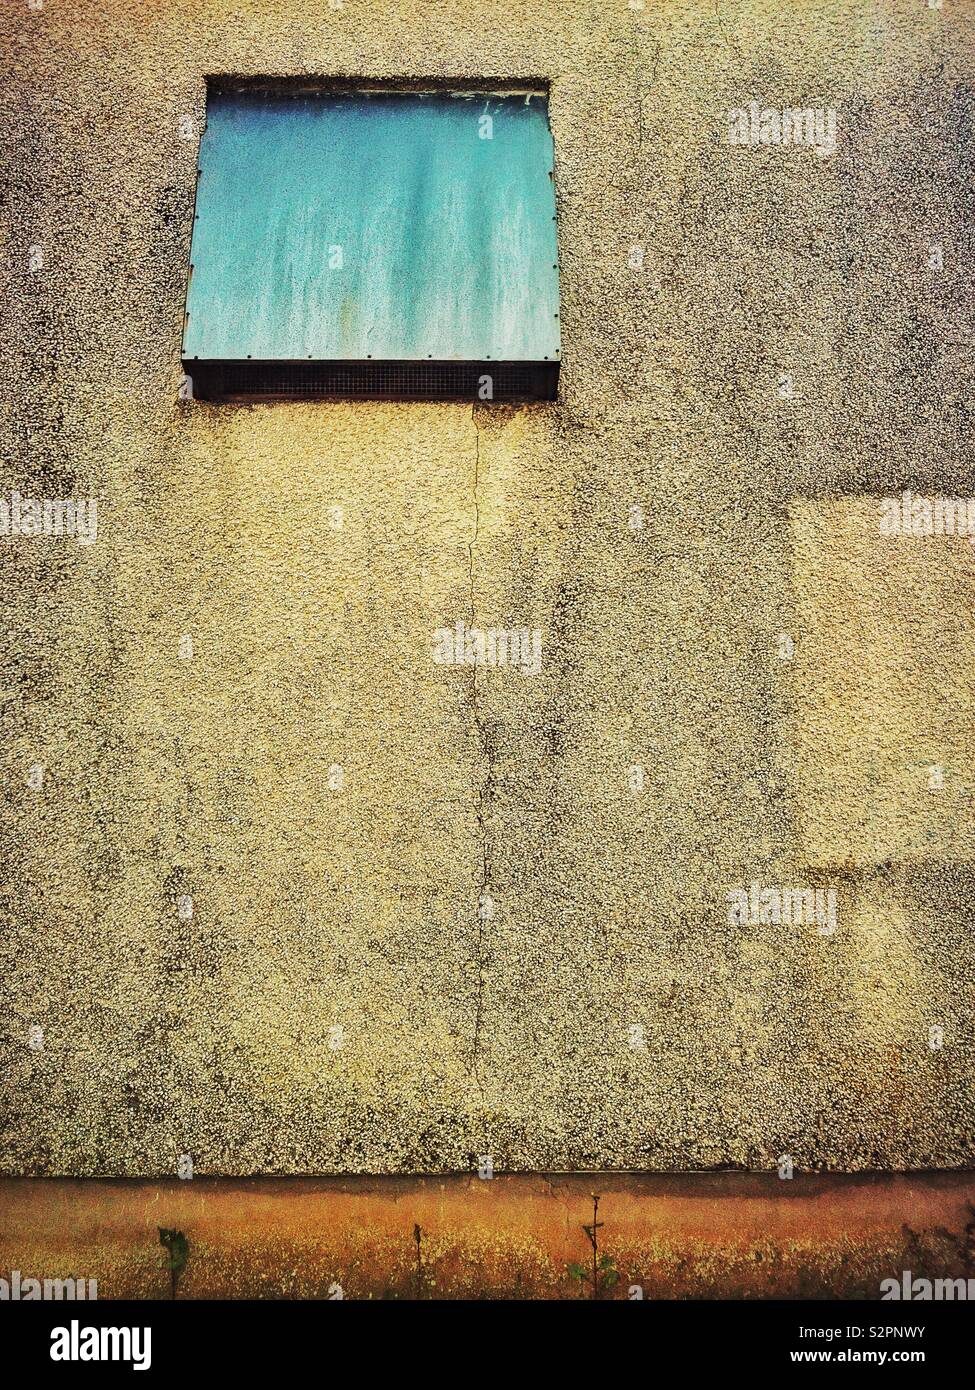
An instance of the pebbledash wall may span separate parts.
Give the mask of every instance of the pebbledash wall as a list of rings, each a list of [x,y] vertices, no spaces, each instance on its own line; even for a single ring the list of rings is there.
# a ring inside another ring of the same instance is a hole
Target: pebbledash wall
[[[363,1],[3,2],[6,231],[2,498],[97,499],[95,543],[25,534],[2,537],[3,1173],[174,1176],[185,1154],[199,1174],[422,1172],[477,1169],[668,1169],[895,1169],[970,1165],[973,1133],[975,549],[964,536],[883,535],[881,498],[972,496],[974,4],[969,0],[707,5],[606,0]],[[560,401],[532,406],[373,403],[206,404],[179,400],[179,343],[207,74],[548,82],[556,155],[563,363]],[[456,624],[541,630],[539,672],[435,662],[433,632]],[[752,101],[760,111],[835,111],[836,150],[750,141]],[[835,920],[782,920],[780,888],[835,890]]]

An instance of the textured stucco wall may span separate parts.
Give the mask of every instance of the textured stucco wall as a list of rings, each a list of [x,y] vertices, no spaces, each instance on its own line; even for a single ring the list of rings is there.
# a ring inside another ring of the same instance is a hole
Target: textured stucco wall
[[[802,1169],[969,1164],[975,1118],[971,829],[972,546],[945,538],[888,543],[871,534],[874,499],[893,490],[972,495],[972,137],[975,7],[971,0],[709,5],[595,0],[409,4],[272,0],[4,3],[6,287],[3,495],[98,497],[98,543],[19,538],[0,542],[3,591],[2,1046],[5,1173],[171,1174],[185,1152],[200,1173],[401,1171],[523,1167],[770,1168],[784,1152]],[[179,346],[196,164],[180,118],[203,119],[206,73],[549,79],[557,164],[563,348],[562,400],[529,408],[383,404],[204,405],[178,402]],[[434,666],[431,632],[457,620],[543,629],[541,674]],[[749,102],[837,109],[837,153],[728,146],[724,111]],[[728,924],[726,890],[753,882],[837,887],[838,930]]]

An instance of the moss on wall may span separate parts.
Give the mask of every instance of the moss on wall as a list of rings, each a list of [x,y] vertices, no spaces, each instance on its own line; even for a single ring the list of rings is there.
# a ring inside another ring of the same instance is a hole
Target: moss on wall
[[[98,542],[3,541],[3,924],[5,1173],[170,1174],[187,1153],[200,1173],[423,1171],[494,1167],[771,1168],[784,1152],[801,1168],[962,1166],[973,1152],[971,872],[967,811],[953,789],[934,813],[926,779],[905,776],[912,757],[943,762],[950,790],[973,781],[963,716],[971,678],[970,547],[949,542],[906,565],[869,549],[869,501],[896,490],[967,496],[971,484],[973,7],[965,0],[932,11],[918,0],[808,4],[434,3],[68,3],[4,14],[8,61],[4,495],[98,498]],[[563,398],[535,407],[312,403],[217,406],[179,401],[179,348],[197,152],[181,118],[204,119],[206,73],[550,79],[562,268]],[[457,622],[542,629],[541,673],[434,665],[433,629]],[[726,110],[749,103],[836,109],[837,152],[728,145]],[[727,890],[750,884],[836,886],[838,929],[729,922]],[[953,640],[935,640],[951,578]]]

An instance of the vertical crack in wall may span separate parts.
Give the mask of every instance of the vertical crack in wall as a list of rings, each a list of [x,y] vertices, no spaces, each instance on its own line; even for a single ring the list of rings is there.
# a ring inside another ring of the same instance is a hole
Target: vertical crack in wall
[[[484,775],[478,790],[476,811],[481,849],[480,880],[478,889],[476,914],[478,927],[476,951],[478,978],[469,1072],[483,1099],[484,1089],[478,1070],[478,1064],[484,993],[484,931],[486,906],[485,897],[490,895],[491,870],[486,811],[491,799],[493,772],[491,743],[478,702],[478,667],[476,661],[471,665],[471,704],[474,722],[485,766]],[[476,627],[475,548],[479,540],[480,518],[478,494],[480,466],[480,432],[477,424],[476,403],[471,407],[475,436],[473,495],[474,524],[472,537],[468,546],[470,590],[470,627]]]
[[[636,153],[638,161],[642,158],[645,136],[644,107],[645,101],[656,87],[657,72],[663,45],[659,42],[654,44],[652,65],[648,79],[644,84],[643,75],[648,65],[642,41],[643,29],[642,22],[637,18],[631,31],[631,56],[635,75],[637,115],[636,125],[637,141]]]

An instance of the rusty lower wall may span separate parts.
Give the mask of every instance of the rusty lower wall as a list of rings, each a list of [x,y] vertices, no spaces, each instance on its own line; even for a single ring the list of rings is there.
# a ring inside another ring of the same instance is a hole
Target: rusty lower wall
[[[525,1175],[319,1179],[177,1180],[162,1182],[9,1179],[0,1181],[0,1276],[97,1278],[99,1298],[159,1298],[171,1295],[157,1228],[180,1229],[190,1242],[189,1258],[178,1288],[178,1298],[329,1298],[341,1291],[345,1298],[566,1298],[582,1296],[569,1267],[592,1257],[583,1226],[592,1220],[592,1190],[600,1196],[599,1253],[609,1255],[616,1281],[604,1296],[659,1298],[879,1298],[881,1280],[911,1270],[916,1277],[951,1278],[975,1276],[975,1177],[972,1173],[793,1177],[726,1173],[685,1175]]]

